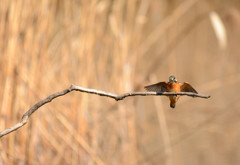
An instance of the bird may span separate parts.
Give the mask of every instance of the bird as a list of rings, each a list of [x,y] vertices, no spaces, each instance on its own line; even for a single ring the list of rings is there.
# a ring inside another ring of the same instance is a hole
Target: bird
[[[192,92],[198,94],[198,93],[190,84],[186,82],[182,83],[179,83],[174,75],[171,75],[168,82],[161,82],[154,84],[143,87],[148,91],[155,92]],[[171,108],[175,108],[177,102],[180,97],[180,95],[175,96],[173,95],[169,96],[168,95],[170,102],[170,106]]]

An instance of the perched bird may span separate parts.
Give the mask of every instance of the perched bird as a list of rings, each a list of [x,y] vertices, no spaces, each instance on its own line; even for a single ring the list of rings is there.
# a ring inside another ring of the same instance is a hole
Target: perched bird
[[[198,93],[191,85],[185,82],[183,84],[178,82],[175,76],[171,75],[169,78],[169,79],[168,83],[164,82],[161,82],[151,85],[143,87],[148,91],[157,92],[189,92]],[[174,95],[172,96],[168,96],[170,101],[170,106],[171,108],[175,108],[176,103],[178,100],[180,96],[181,95],[174,96]]]

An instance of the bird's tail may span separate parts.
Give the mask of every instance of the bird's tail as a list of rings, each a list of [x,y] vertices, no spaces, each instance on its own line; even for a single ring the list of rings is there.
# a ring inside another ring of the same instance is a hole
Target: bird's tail
[[[176,102],[174,101],[170,101],[170,106],[171,108],[175,108]]]

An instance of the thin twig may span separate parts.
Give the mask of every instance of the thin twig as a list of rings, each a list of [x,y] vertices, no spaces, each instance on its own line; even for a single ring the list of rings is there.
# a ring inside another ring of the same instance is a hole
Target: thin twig
[[[78,91],[93,94],[109,97],[114,99],[117,101],[122,100],[127,97],[132,96],[140,96],[159,95],[163,95],[167,96],[174,95],[185,95],[193,97],[208,98],[210,98],[210,95],[202,95],[194,93],[188,92],[180,92],[176,93],[170,92],[136,92],[120,94],[120,95],[115,94],[93,89],[84,88],[79,86],[73,85],[70,86],[70,87],[62,91],[58,92],[55,93],[40,101],[30,108],[23,116],[21,121],[13,126],[1,132],[0,133],[0,137],[2,137],[20,128],[27,123],[30,116],[37,110],[42,106],[50,102],[54,99],[61,96],[65,95],[70,92],[73,91]]]

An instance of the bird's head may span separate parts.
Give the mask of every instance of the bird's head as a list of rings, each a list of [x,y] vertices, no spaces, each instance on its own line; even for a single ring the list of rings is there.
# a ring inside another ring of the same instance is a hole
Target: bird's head
[[[171,75],[169,78],[169,83],[176,83],[177,81],[175,76]]]

